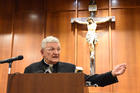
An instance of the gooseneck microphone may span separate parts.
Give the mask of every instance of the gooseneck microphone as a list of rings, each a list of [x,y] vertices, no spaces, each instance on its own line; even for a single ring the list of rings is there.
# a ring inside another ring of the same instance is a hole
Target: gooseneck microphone
[[[0,63],[1,64],[6,63],[10,63],[14,61],[21,60],[23,59],[23,56],[22,55],[18,55],[20,56],[10,58],[5,60],[1,60]]]

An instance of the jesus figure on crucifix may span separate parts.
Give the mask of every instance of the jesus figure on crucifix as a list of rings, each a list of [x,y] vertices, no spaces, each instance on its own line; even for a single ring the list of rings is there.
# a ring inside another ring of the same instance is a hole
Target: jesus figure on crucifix
[[[94,67],[91,67],[91,73],[94,74],[95,70],[95,66],[93,65],[96,64],[92,62],[95,62],[95,46],[97,42],[97,37],[96,32],[97,24],[102,23],[104,23],[111,20],[112,18],[110,15],[109,17],[97,18],[94,19],[93,17],[83,18],[84,19],[79,18],[73,19],[72,18],[71,23],[75,23],[74,22],[81,24],[86,24],[87,25],[88,31],[86,35],[86,39],[88,43],[90,51],[90,58],[91,64],[90,62],[91,66],[94,66]]]

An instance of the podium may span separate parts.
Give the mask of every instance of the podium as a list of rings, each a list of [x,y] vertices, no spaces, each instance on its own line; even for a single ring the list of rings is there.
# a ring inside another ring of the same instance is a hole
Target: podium
[[[84,74],[80,73],[58,73],[46,74],[40,73],[42,74],[11,74],[8,76],[8,80],[7,93],[87,93],[87,88],[86,90],[85,83]]]

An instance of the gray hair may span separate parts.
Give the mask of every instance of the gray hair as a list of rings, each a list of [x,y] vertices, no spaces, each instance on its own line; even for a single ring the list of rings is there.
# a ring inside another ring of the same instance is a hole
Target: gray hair
[[[42,40],[41,48],[44,49],[45,48],[47,43],[55,42],[59,44],[60,45],[59,39],[53,36],[48,36]]]

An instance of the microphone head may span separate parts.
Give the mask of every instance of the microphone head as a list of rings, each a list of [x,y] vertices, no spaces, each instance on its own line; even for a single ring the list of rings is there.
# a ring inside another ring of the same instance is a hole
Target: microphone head
[[[17,58],[17,60],[22,60],[24,57],[21,55],[20,54]]]

